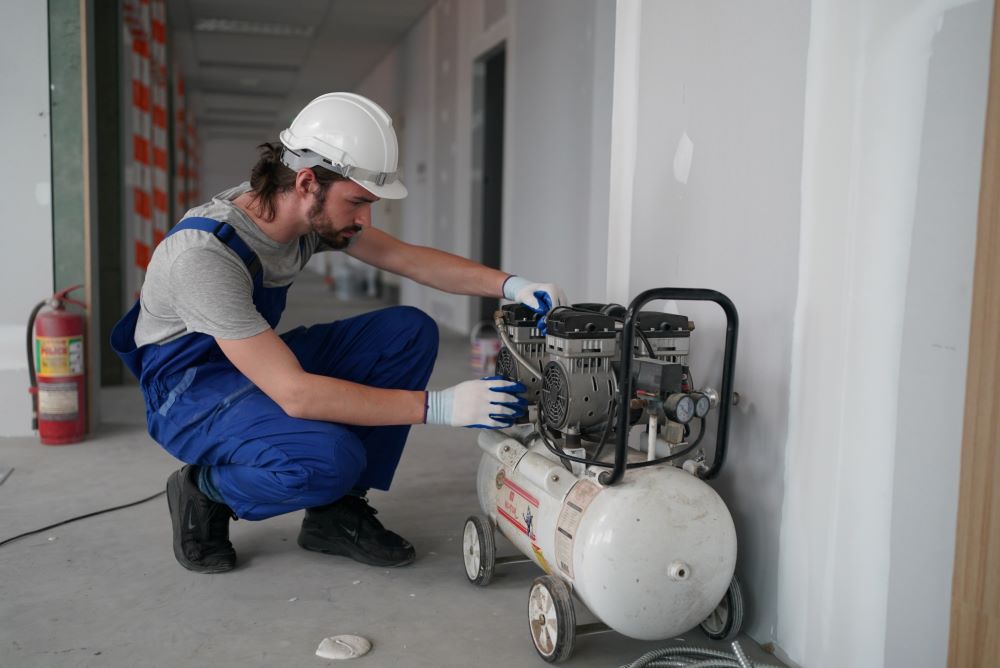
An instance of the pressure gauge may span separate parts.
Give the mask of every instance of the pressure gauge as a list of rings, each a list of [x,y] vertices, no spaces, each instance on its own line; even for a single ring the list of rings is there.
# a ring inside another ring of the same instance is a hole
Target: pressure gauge
[[[693,395],[695,404],[695,415],[700,418],[704,418],[711,408],[711,401],[709,397],[702,393],[697,393]]]
[[[683,424],[687,424],[695,415],[695,402],[690,395],[679,393],[675,393],[670,395],[664,403],[664,408],[668,418],[676,422]]]

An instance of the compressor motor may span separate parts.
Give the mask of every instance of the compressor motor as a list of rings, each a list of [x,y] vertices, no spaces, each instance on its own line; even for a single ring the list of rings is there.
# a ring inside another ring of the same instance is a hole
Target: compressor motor
[[[613,430],[617,412],[618,377],[621,369],[622,339],[626,309],[618,304],[584,303],[554,308],[547,316],[547,335],[542,335],[538,327],[539,315],[521,304],[503,305],[497,323],[507,336],[497,358],[496,374],[517,380],[527,387],[526,397],[539,412],[524,418],[521,422],[540,420],[553,440],[567,447],[582,447],[591,454],[603,452]],[[694,390],[688,360],[693,322],[683,315],[643,310],[636,315],[631,356],[633,393],[628,406],[630,426],[651,413],[656,414],[658,433],[671,448],[664,456],[676,454],[676,448],[690,436],[690,424],[697,419],[700,436],[704,434],[704,418],[718,403],[718,392],[708,387]],[[698,463],[691,465],[703,469],[703,453],[697,451]]]

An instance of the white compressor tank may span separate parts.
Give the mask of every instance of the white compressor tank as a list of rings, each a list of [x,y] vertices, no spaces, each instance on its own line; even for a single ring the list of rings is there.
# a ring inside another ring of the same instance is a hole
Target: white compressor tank
[[[549,452],[529,425],[501,431],[482,431],[477,442],[484,453],[478,469],[478,498],[483,511],[495,528],[547,573],[564,581],[597,617],[613,630],[639,640],[662,640],[684,633],[705,620],[724,596],[733,577],[737,550],[735,527],[726,505],[712,488],[696,476],[672,466],[657,466],[633,470],[621,483],[606,488],[597,481],[598,468],[589,467],[575,475]],[[470,578],[485,565],[493,575],[489,555],[465,555]],[[481,550],[493,549],[492,536],[477,536]],[[477,528],[467,523],[466,533]]]

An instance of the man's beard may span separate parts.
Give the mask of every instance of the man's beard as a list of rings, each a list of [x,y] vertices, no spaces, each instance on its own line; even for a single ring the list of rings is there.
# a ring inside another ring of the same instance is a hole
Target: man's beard
[[[337,231],[328,217],[323,216],[322,211],[325,201],[325,191],[322,196],[316,200],[308,213],[308,221],[312,230],[316,232],[330,247],[336,250],[341,250],[348,247],[352,239],[344,234],[350,232],[359,233],[362,228],[358,225],[352,225]]]

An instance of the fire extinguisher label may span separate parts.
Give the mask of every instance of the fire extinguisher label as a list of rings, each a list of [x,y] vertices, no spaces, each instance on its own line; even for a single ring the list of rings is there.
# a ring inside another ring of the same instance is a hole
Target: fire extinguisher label
[[[39,419],[47,421],[75,421],[78,416],[79,397],[77,384],[73,382],[65,383],[47,383],[39,386],[38,390],[39,412]]]
[[[84,371],[84,353],[82,337],[36,337],[36,369],[39,376],[48,377],[65,377],[82,375]]]

